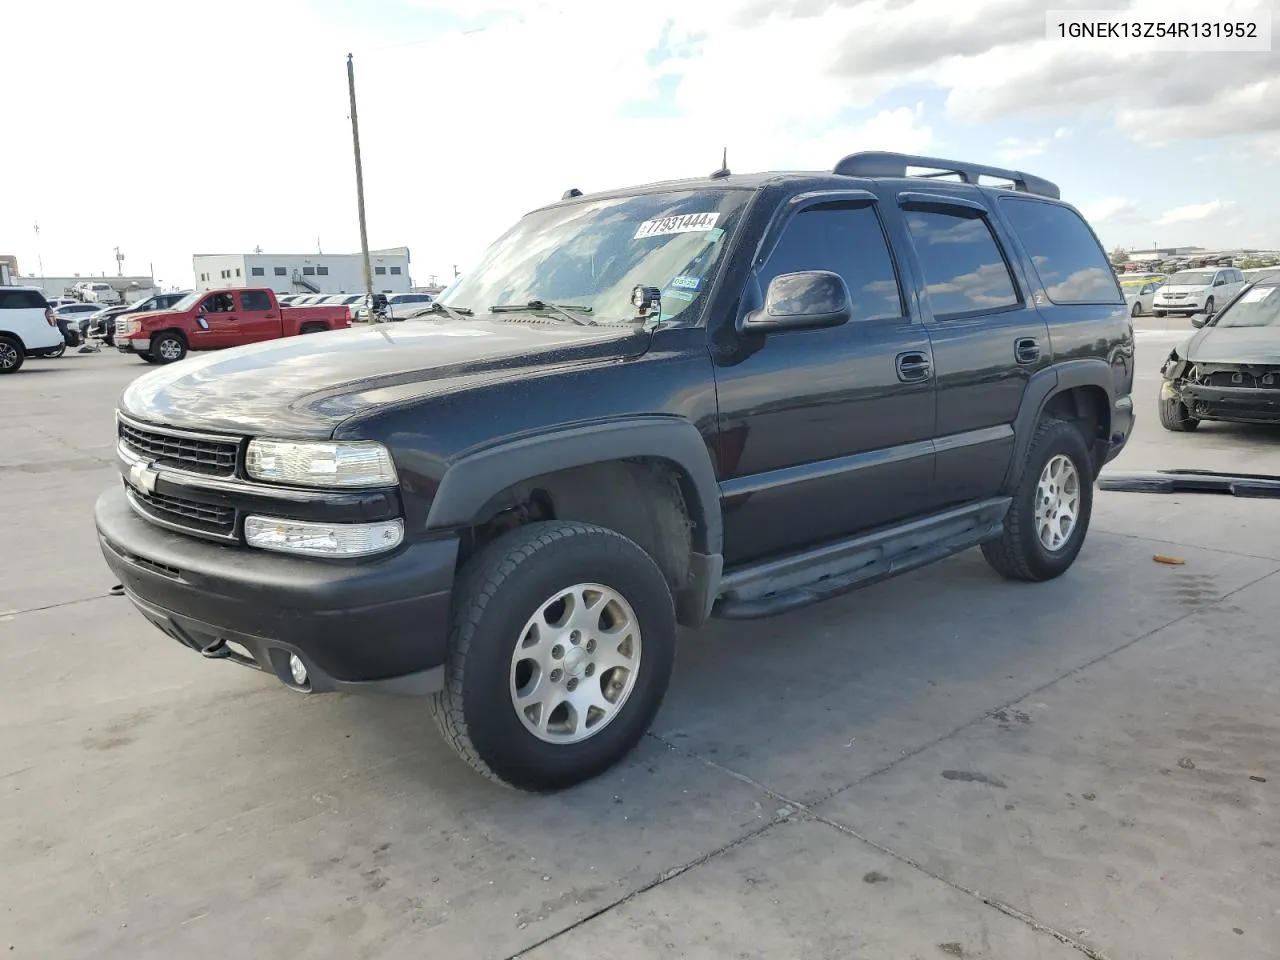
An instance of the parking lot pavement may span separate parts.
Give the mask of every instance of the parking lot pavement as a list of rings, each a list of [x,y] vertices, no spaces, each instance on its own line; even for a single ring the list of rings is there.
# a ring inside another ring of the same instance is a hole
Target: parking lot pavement
[[[1032,586],[1001,582],[974,553],[811,609],[768,621],[717,624],[685,638],[671,692],[648,740],[618,769],[578,789],[539,798],[500,789],[473,775],[439,742],[424,705],[415,701],[290,695],[266,676],[190,655],[114,598],[92,531],[92,500],[113,479],[111,402],[142,364],[108,353],[34,362],[0,383],[0,557],[0,950],[16,958],[614,957],[1104,958],[1272,958],[1280,927],[1274,891],[1280,872],[1280,711],[1273,694],[1280,663],[1274,642],[1280,562],[1270,502],[1098,492],[1093,529],[1076,567],[1058,582]],[[1280,435],[1212,424],[1185,436],[1164,433],[1153,416],[1163,343],[1139,335],[1138,430],[1119,467],[1201,466],[1280,473]],[[1179,567],[1153,563],[1156,552],[1185,560]]]

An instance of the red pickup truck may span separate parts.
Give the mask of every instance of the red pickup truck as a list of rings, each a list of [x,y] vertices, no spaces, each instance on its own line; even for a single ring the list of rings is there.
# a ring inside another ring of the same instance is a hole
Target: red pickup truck
[[[122,352],[135,354],[148,363],[165,364],[180,360],[191,350],[219,349],[292,336],[351,327],[351,313],[347,306],[317,306],[297,307],[281,306],[271,288],[234,289],[193,292],[166,310],[128,315],[117,320],[115,335],[116,348]]]

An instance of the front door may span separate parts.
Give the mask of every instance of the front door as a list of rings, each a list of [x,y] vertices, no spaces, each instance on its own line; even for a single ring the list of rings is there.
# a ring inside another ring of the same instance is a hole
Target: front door
[[[198,310],[189,346],[194,350],[212,349],[232,346],[239,343],[238,322],[239,310],[233,293],[212,293],[203,300]]]
[[[719,412],[718,432],[724,512],[725,558],[728,566],[809,547],[917,514],[934,494],[932,439],[935,411],[929,336],[907,299],[887,241],[875,195],[865,191],[838,191],[794,199],[784,220],[768,232],[756,270],[759,288],[743,298],[745,310],[781,274],[813,270],[832,270],[846,281],[854,308],[851,322],[835,328],[744,335],[736,332],[732,320],[711,332]]]
[[[927,316],[935,363],[937,415],[935,447],[937,459],[938,508],[998,494],[1014,453],[1014,423],[1031,375],[1052,363],[1052,351],[1046,324],[1016,279],[1011,257],[988,210],[970,194],[960,197],[940,193],[932,194],[907,192],[899,195],[907,233],[914,249],[925,292],[922,302]]]

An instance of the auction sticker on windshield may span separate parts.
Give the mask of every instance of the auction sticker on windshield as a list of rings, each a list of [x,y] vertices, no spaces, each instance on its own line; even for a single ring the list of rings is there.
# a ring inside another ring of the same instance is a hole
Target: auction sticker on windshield
[[[633,238],[637,240],[650,237],[712,230],[716,225],[720,212],[709,212],[707,213],[694,213],[649,220],[640,224]]]

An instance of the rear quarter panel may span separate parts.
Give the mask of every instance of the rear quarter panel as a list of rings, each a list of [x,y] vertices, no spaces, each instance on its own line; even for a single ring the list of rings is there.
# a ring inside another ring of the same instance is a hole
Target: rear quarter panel
[[[349,308],[345,306],[300,307],[280,306],[280,310],[283,336],[296,336],[304,323],[322,323],[330,329],[341,329],[351,327],[351,316]]]

